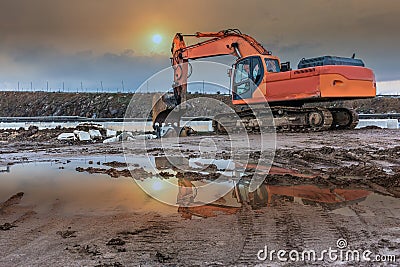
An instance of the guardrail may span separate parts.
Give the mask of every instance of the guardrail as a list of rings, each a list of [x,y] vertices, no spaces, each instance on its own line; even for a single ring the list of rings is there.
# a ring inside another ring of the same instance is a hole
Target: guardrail
[[[400,119],[400,113],[383,113],[379,114],[359,114],[359,118],[362,119]]]

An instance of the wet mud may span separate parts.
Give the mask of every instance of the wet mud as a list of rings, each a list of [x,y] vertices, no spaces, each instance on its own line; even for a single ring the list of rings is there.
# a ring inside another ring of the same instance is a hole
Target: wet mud
[[[400,256],[400,203],[399,199],[400,139],[396,131],[367,129],[344,132],[297,134],[278,134],[276,155],[263,184],[254,192],[248,191],[248,182],[257,171],[266,171],[261,167],[253,166],[262,152],[253,150],[250,164],[241,166],[241,179],[227,194],[211,203],[201,203],[195,189],[196,183],[220,178],[224,181],[232,179],[233,170],[215,163],[209,164],[199,161],[204,155],[195,149],[202,137],[189,137],[182,141],[182,147],[177,149],[192,164],[183,169],[173,168],[162,160],[155,162],[166,153],[156,139],[146,150],[154,157],[155,171],[151,171],[139,161],[124,162],[121,144],[65,145],[51,148],[39,142],[26,144],[10,143],[2,149],[0,156],[2,187],[0,203],[0,266],[24,266],[41,265],[64,266],[213,266],[285,265],[278,262],[262,262],[257,259],[257,252],[266,245],[272,249],[327,249],[335,246],[339,238],[345,239],[351,248],[368,249],[377,254]],[[183,190],[171,196],[178,201],[176,207],[164,206],[135,187],[137,182],[152,180],[178,181]],[[27,164],[28,168],[43,168],[37,161],[45,161],[52,167],[49,179],[36,186],[47,190],[37,192],[31,178],[3,189],[18,173],[19,165]],[[234,161],[229,155],[229,143],[224,137],[210,136],[223,146],[215,155],[218,160]],[[74,181],[75,187],[68,184],[57,185],[61,179]],[[331,266],[331,262],[323,261],[306,265]],[[140,149],[133,144],[127,151],[133,155]],[[304,266],[303,261],[292,266]],[[43,198],[45,194],[51,194],[49,198]],[[106,208],[100,207],[110,201]]]

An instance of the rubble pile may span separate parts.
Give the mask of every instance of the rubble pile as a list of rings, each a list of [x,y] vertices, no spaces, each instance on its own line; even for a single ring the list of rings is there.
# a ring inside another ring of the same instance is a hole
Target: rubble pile
[[[51,129],[40,129],[36,126],[30,126],[26,129],[22,127],[18,129],[6,129],[0,130],[0,141],[3,142],[54,142],[54,141],[71,143],[94,143],[98,142],[109,143],[125,141],[131,141],[141,139],[152,139],[157,137],[151,134],[142,134],[131,132],[122,132],[109,129],[105,129],[101,124],[84,123],[72,128],[64,128],[58,127]]]

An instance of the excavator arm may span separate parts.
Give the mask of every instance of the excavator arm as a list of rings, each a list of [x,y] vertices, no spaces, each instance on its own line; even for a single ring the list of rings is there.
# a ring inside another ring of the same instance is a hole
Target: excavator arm
[[[232,55],[239,58],[254,54],[271,54],[266,49],[253,38],[245,34],[241,34],[239,30],[225,30],[218,32],[198,32],[192,35],[184,35],[180,33],[177,33],[174,38],[171,50],[172,55],[173,65],[182,63],[182,60],[195,59],[225,55]],[[198,38],[213,38],[193,45],[186,46],[183,37],[190,36]]]
[[[192,60],[217,56],[226,55],[232,55],[239,59],[254,54],[259,54],[268,55],[271,53],[249,35],[243,34],[238,29],[230,29],[217,32],[198,32],[194,34],[187,35],[179,33],[176,34],[173,40],[171,51],[172,54],[171,63],[174,70],[174,78],[173,89],[174,93],[173,100],[158,96],[154,100],[152,113],[153,123],[163,123],[168,114],[174,107],[164,104],[163,101],[169,103],[173,102],[177,106],[186,101],[187,85],[187,81],[189,74],[189,60]],[[183,37],[210,38],[199,43],[187,46]]]

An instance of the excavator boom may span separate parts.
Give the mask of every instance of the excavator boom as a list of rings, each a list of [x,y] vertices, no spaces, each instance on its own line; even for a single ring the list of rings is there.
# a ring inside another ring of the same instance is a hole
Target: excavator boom
[[[171,50],[172,54],[173,65],[180,64],[185,60],[219,56],[224,55],[232,55],[239,58],[255,54],[260,54],[267,55],[271,53],[264,48],[264,47],[253,38],[245,34],[240,33],[238,30],[224,30],[226,31],[214,32],[198,32],[193,35],[186,35],[179,33],[176,34],[174,38]],[[186,45],[183,38],[185,36],[190,36],[198,38],[213,38],[208,40],[187,46]]]
[[[171,51],[172,55],[171,62],[174,69],[174,82],[173,86],[175,96],[178,97],[178,105],[186,100],[188,65],[188,60],[192,60],[225,55],[231,55],[240,58],[254,54],[260,54],[267,55],[271,53],[265,49],[265,48],[252,37],[242,33],[236,29],[230,29],[217,32],[198,32],[192,35],[186,35],[179,33],[176,34],[173,40]],[[211,38],[211,39],[187,46],[184,40],[185,36],[200,38]]]

